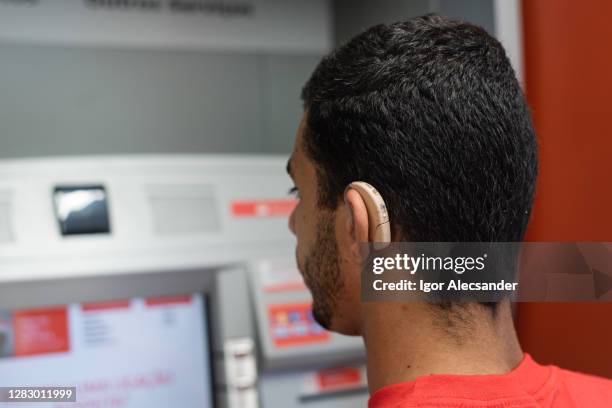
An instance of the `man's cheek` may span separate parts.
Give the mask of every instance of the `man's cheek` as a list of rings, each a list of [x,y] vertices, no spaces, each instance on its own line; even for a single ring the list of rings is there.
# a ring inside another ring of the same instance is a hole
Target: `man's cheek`
[[[295,250],[295,258],[297,266],[301,274],[303,274],[303,270],[304,262],[303,256],[299,242],[298,243]]]
[[[297,233],[296,254],[297,259],[300,263],[302,265],[308,253],[311,243],[309,237],[307,233],[308,232],[304,225],[299,225],[297,229]]]
[[[306,272],[306,266],[307,252],[304,243],[302,243],[298,241],[295,252],[295,256],[298,269],[301,275],[304,277]]]

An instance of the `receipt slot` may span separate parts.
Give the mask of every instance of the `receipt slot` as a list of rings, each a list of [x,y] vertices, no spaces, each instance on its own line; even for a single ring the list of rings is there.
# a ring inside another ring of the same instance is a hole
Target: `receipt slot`
[[[257,378],[257,374],[254,342],[252,338],[247,337],[245,338],[225,340],[224,347],[225,368],[227,387],[227,398],[229,406],[248,407],[258,407]]]
[[[0,161],[0,221],[0,265],[0,386],[49,386],[76,387],[77,401],[92,406],[149,407],[310,407],[317,408],[366,406],[367,400],[362,341],[324,331],[312,318],[309,295],[294,264],[295,241],[287,229],[287,218],[296,202],[285,195],[290,182],[284,171],[286,157],[124,156],[14,160]]]

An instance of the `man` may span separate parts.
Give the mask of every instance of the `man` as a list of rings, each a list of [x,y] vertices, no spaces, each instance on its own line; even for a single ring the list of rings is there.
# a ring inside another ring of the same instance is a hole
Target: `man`
[[[303,89],[304,112],[288,167],[300,200],[290,219],[290,228],[298,239],[296,254],[299,268],[313,297],[313,314],[319,323],[330,330],[349,335],[362,335],[366,344],[370,407],[612,407],[612,381],[539,365],[522,351],[514,329],[509,300],[494,303],[362,302],[360,298],[360,274],[365,260],[361,244],[371,241],[368,208],[359,192],[346,186],[355,181],[365,181],[376,188],[385,202],[390,218],[392,241],[506,242],[523,240],[531,211],[537,173],[537,146],[529,111],[510,64],[500,43],[478,27],[432,15],[394,24],[373,26],[322,60]]]

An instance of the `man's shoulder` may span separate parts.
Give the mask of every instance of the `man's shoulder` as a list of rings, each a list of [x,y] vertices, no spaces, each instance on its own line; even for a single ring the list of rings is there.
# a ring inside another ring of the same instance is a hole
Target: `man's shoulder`
[[[564,369],[560,369],[560,374],[561,378],[559,391],[569,396],[573,399],[580,402],[580,406],[599,407],[612,407],[612,379],[605,378]]]
[[[612,380],[592,375],[572,371],[553,366],[540,366],[528,357],[522,364],[521,368],[510,375],[496,376],[448,376],[442,375],[423,377],[413,382],[403,383],[388,386],[376,392],[370,400],[369,408],[426,408],[443,406],[448,407],[476,407],[480,408],[508,406],[528,408],[573,408],[578,407],[601,408],[612,408]]]

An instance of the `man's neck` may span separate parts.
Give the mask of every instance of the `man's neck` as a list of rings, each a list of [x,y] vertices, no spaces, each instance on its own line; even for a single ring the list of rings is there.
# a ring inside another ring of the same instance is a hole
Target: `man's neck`
[[[422,376],[436,374],[469,375],[504,374],[518,366],[523,357],[513,324],[509,301],[499,304],[495,314],[479,305],[471,305],[453,312],[437,310],[430,305],[415,303],[369,303],[364,310],[363,335],[367,352],[368,383],[372,394],[385,386],[414,380]]]

